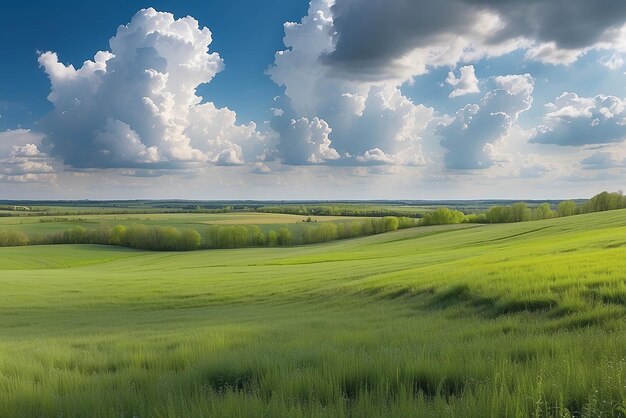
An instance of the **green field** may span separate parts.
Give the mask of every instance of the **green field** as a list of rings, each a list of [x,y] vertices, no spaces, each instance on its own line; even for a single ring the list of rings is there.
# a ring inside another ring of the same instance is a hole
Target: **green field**
[[[197,230],[202,235],[210,225],[257,225],[264,231],[281,226],[292,227],[302,222],[308,217],[304,216],[285,214],[272,214],[247,212],[239,213],[208,214],[198,213],[134,214],[80,215],[56,216],[0,217],[0,230],[18,230],[30,235],[44,235],[49,233],[62,232],[78,226],[88,229],[93,229],[123,225],[142,224],[148,226],[172,226],[178,228],[191,228]],[[312,216],[311,220],[317,222],[339,221],[348,222],[364,218],[340,216]]]
[[[454,416],[458,417],[543,416],[626,416],[626,210],[620,210],[550,220],[498,225],[457,225],[413,228],[367,237],[305,247],[197,251],[185,253],[152,253],[114,247],[65,245],[0,248],[0,416],[76,417],[299,416]]]

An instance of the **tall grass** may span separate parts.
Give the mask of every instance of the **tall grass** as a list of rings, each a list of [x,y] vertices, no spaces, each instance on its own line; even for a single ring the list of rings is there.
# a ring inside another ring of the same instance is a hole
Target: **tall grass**
[[[352,240],[307,247],[201,251],[189,253],[153,253],[94,246],[0,248],[0,410],[0,416],[116,416],[120,417],[237,416],[460,416],[464,417],[507,416],[626,416],[626,256],[626,212],[618,211],[522,224],[416,228]]]

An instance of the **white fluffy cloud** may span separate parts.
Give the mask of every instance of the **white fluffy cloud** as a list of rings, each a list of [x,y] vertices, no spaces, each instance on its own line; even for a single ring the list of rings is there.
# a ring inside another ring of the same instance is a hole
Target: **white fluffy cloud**
[[[272,122],[272,126],[279,136],[278,151],[285,162],[292,163],[330,162],[335,165],[354,165],[391,164],[416,165],[423,164],[424,160],[421,149],[421,136],[433,117],[433,109],[414,103],[400,92],[398,81],[382,83],[333,77],[329,67],[322,63],[323,57],[334,49],[332,8],[333,0],[312,0],[307,15],[298,23],[286,23],[284,42],[287,49],[276,53],[274,65],[268,72],[275,83],[285,88],[285,94]],[[328,132],[322,141],[309,140],[310,134],[296,135],[294,121],[313,121],[317,119],[327,124]],[[326,148],[312,152],[310,144],[323,144]]]
[[[318,164],[333,160],[339,159],[339,154],[331,145],[329,135],[332,131],[327,122],[322,119],[315,117],[311,120],[305,117],[301,117],[298,119],[291,119],[285,126],[280,128],[280,148],[283,161],[288,164]]]
[[[499,150],[499,145],[507,136],[521,113],[530,108],[532,103],[533,79],[529,74],[495,77],[494,82],[496,88],[490,91],[482,98],[478,104],[469,104],[460,109],[451,121],[446,123],[440,123],[436,128],[435,133],[441,137],[441,144],[446,150],[444,162],[446,168],[456,170],[481,169],[487,168],[499,163],[508,161],[512,158]]]
[[[449,72],[445,82],[456,88],[450,93],[449,97],[452,98],[472,93],[479,93],[480,91],[478,84],[479,81],[475,74],[474,66],[470,65],[468,66],[464,66],[460,68],[460,76],[457,78],[453,71]]]
[[[22,183],[31,182],[53,183],[56,179],[55,170],[53,166],[53,161],[45,154],[40,151],[38,147],[42,136],[25,129],[19,129],[0,132],[0,182]]]
[[[588,144],[602,144],[620,142],[626,140],[626,101],[614,96],[598,95],[594,97],[580,97],[576,94],[566,92],[556,98],[554,102],[547,105],[547,112],[544,117],[543,123],[536,130],[535,134],[531,139],[532,143],[553,144],[567,146],[578,146]]]
[[[615,53],[610,56],[611,57],[606,57],[600,61],[603,65],[612,70],[616,70],[620,68],[624,65],[624,60],[621,54]]]
[[[286,49],[276,53],[274,66],[267,71],[274,82],[285,88],[285,96],[279,100],[272,126],[278,135],[277,155],[290,164],[325,163],[337,165],[422,165],[427,161],[422,150],[422,140],[435,116],[435,110],[415,103],[400,91],[403,83],[435,67],[501,55],[520,48],[525,49],[527,58],[545,62],[569,64],[591,49],[622,50],[626,45],[623,24],[626,8],[611,6],[591,17],[587,3],[580,1],[559,3],[562,9],[558,14],[552,6],[536,3],[532,8],[522,4],[504,4],[485,0],[474,4],[464,0],[445,0],[436,4],[427,1],[417,3],[352,0],[312,0],[307,15],[298,23],[289,22],[284,25]],[[500,146],[521,113],[529,108],[532,101],[533,81],[529,75],[497,77],[491,81],[497,85],[476,104],[466,106],[458,111],[452,122],[442,124],[436,130],[446,151],[445,166],[450,169],[469,169],[486,168],[512,159]],[[450,98],[480,92],[474,66],[467,65],[449,73],[446,82],[453,87]],[[328,126],[330,132],[320,141],[311,140],[304,130],[298,135],[293,123],[303,118],[309,123],[317,118]],[[571,14],[572,21],[558,30],[554,24],[564,13]],[[334,152],[329,159],[322,150],[312,151],[313,144],[322,144]],[[519,23],[529,21],[531,15],[539,27]],[[584,31],[574,24],[587,22]]]
[[[67,165],[80,168],[144,168],[155,169],[200,167],[205,164],[242,165],[247,157],[256,160],[256,148],[268,139],[256,130],[256,124],[236,125],[236,114],[227,108],[218,109],[210,102],[201,104],[202,98],[196,95],[198,85],[209,82],[224,66],[219,54],[208,52],[212,39],[209,29],[200,27],[193,17],[175,18],[171,13],[162,13],[150,8],[140,10],[127,25],[119,27],[115,36],[109,40],[110,50],[96,53],[94,59],[87,61],[78,69],[61,63],[56,53],[47,52],[40,55],[39,62],[51,80],[51,91],[49,97],[55,108],[43,121],[42,126],[45,135],[44,146],[53,156],[61,158]]]

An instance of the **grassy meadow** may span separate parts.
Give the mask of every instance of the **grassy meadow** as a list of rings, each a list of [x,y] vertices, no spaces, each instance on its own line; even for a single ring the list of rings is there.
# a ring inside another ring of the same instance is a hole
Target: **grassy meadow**
[[[455,225],[411,228],[368,237],[300,247],[196,251],[183,253],[148,252],[116,247],[79,245],[0,248],[0,417],[55,417],[312,416],[316,417],[367,416],[546,417],[551,416],[626,417],[626,209],[542,221],[493,225]],[[199,215],[186,221],[195,223],[233,214]]]
[[[103,227],[111,227],[117,225],[125,225],[142,224],[148,226],[170,226],[178,228],[189,228],[197,230],[202,236],[210,225],[257,225],[264,231],[281,226],[291,228],[307,219],[307,216],[287,214],[277,214],[245,212],[209,214],[203,213],[169,213],[147,214],[82,214],[59,216],[22,216],[0,217],[0,230],[17,230],[33,236],[66,231],[76,227],[82,227],[88,229],[97,229]],[[311,216],[311,222],[348,222],[364,218],[340,216]]]

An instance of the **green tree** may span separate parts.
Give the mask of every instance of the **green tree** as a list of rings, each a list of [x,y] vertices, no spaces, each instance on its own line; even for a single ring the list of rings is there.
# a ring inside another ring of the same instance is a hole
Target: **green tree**
[[[412,227],[416,225],[415,219],[407,217],[398,217],[398,229],[403,229]]]
[[[511,222],[521,222],[528,221],[532,219],[532,211],[529,209],[527,204],[523,202],[519,202],[511,205]]]
[[[336,224],[337,232],[337,238],[342,239],[349,238],[350,236],[350,232],[349,230],[344,223],[338,223],[340,224]]]
[[[84,227],[80,226],[76,226],[65,233],[66,237],[66,243],[86,243],[87,237],[87,231]]]
[[[423,225],[440,225],[455,224],[463,222],[465,218],[465,216],[462,212],[444,207],[437,209],[430,214],[425,215],[423,219]]]
[[[388,216],[383,218],[384,231],[393,231],[398,229],[399,223],[398,218],[397,218],[393,216]]]
[[[376,221],[372,219],[370,220],[364,220],[361,226],[361,234],[362,236],[366,236],[373,235],[375,232],[374,225],[374,221]]]
[[[588,202],[583,205],[582,212],[584,213],[604,211],[619,209],[626,207],[626,200],[621,191],[611,193],[604,191],[592,197]]]
[[[211,225],[205,230],[204,237],[204,248],[219,248],[219,227],[215,225]]]
[[[181,233],[178,229],[168,226],[155,231],[158,235],[160,239],[160,243],[154,245],[160,245],[155,249],[162,250],[166,250],[171,251],[183,249],[181,246]]]
[[[267,241],[268,245],[273,247],[274,246],[278,245],[278,238],[277,234],[274,230],[270,230],[268,234],[268,238]]]
[[[490,223],[503,223],[512,222],[512,212],[510,207],[504,206],[492,206],[486,214],[487,221]]]
[[[183,229],[180,233],[180,240],[181,246],[180,244],[181,249],[186,250],[195,250],[200,246],[201,242],[201,237],[198,231],[194,229]]]
[[[532,220],[539,220],[550,219],[554,217],[555,213],[553,212],[549,203],[543,203],[539,205],[533,210]]]
[[[374,234],[378,234],[384,232],[384,222],[382,218],[378,218],[374,219],[371,219],[370,222],[372,227],[373,233]]]
[[[281,227],[278,232],[277,237],[277,243],[282,246],[292,245],[292,235],[288,228],[285,227]]]
[[[353,221],[350,225],[350,230],[351,234],[353,237],[357,237],[361,235],[362,233],[362,223],[357,221]]]
[[[261,229],[256,225],[250,225],[246,228],[248,229],[247,237],[248,235],[249,245],[254,246],[258,245],[262,245],[263,244],[259,244],[259,238],[262,233]]]
[[[137,224],[133,224],[128,227],[126,233],[126,237],[128,245],[133,248],[145,249],[149,249],[148,244],[148,229],[145,225]]]
[[[565,200],[567,201],[562,201],[558,204],[557,209],[558,216],[562,217],[575,215],[577,210],[577,208],[576,203],[572,200]]]
[[[319,225],[316,229],[317,234],[318,238],[318,242],[327,242],[332,240],[336,240],[338,236],[337,227],[335,223],[329,222],[324,222]]]

